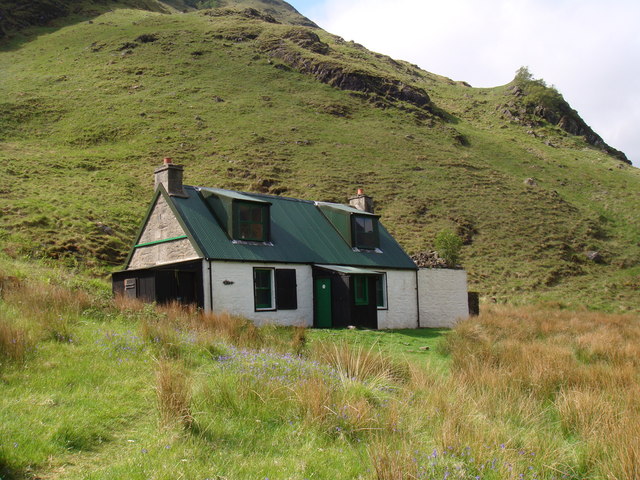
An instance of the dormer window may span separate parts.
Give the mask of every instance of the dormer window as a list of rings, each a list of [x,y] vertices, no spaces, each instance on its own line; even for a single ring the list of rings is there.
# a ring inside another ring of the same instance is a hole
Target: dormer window
[[[240,201],[235,201],[233,206],[234,208],[234,227],[233,238],[237,240],[259,242],[265,242],[269,241],[269,213],[268,204],[263,204]]]
[[[379,246],[378,227],[378,221],[377,217],[370,215],[352,215],[352,233],[353,247],[361,249],[375,250]]]

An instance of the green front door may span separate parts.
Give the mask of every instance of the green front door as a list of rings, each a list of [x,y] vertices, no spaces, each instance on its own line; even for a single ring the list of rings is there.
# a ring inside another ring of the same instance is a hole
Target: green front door
[[[319,328],[332,328],[331,296],[331,282],[329,278],[315,278],[315,326]]]

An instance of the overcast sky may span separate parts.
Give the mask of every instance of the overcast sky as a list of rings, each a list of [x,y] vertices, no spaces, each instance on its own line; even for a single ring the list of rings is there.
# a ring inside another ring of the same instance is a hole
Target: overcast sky
[[[321,0],[288,0],[293,6],[327,31],[362,44],[369,49],[411,62],[430,72],[465,81],[476,87],[490,87],[509,83],[520,66],[528,66],[533,75],[556,87],[589,125],[611,146],[625,152],[635,166],[640,166],[640,1],[635,0]]]

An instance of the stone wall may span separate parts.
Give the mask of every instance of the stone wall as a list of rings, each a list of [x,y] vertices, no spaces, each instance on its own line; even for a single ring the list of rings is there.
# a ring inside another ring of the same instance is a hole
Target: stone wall
[[[127,269],[137,269],[150,267],[159,265],[198,259],[199,256],[191,244],[190,239],[181,239],[179,240],[136,248],[128,266]]]
[[[138,242],[140,244],[146,243],[169,238],[185,235],[185,232],[177,220],[173,212],[163,196],[159,196],[152,212],[146,224],[141,237]]]
[[[162,264],[191,260],[199,258],[189,239],[181,239],[168,242],[145,246],[136,248],[127,268],[132,269],[144,268]],[[141,244],[183,236],[187,234],[182,228],[164,197],[160,196],[157,201],[137,244]]]

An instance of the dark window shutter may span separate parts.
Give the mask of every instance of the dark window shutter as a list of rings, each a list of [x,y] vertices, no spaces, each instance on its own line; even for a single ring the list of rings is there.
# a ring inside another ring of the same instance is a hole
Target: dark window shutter
[[[276,269],[275,273],[276,281],[276,305],[278,310],[293,310],[297,309],[296,273],[295,269]]]

